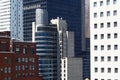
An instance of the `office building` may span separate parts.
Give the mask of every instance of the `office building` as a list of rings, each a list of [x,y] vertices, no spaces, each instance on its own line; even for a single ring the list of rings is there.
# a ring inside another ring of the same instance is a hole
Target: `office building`
[[[21,0],[0,0],[0,32],[7,31],[11,31],[11,38],[22,40],[23,40],[23,1]]]
[[[82,36],[82,39],[81,37],[82,43],[82,55],[80,55],[78,56],[83,58],[83,80],[88,79],[90,79],[90,19],[89,15],[91,14],[89,14],[90,8],[89,4],[90,6],[90,0],[81,0],[82,2],[82,11],[80,12],[82,12],[81,16],[82,14],[81,18],[82,16],[81,24],[82,22],[81,26],[82,24],[82,34],[81,32]]]
[[[58,57],[57,55],[58,61],[57,60],[58,64],[58,66],[57,64],[58,70],[58,79],[56,80],[74,80],[72,79],[78,80],[82,80],[83,78],[83,70],[82,72],[83,68],[83,61],[81,57],[75,57],[74,50],[74,32],[68,31],[67,29],[67,25],[66,21],[58,17],[57,19],[52,19],[51,22],[52,24],[57,26],[57,31],[58,35],[57,40],[59,41],[57,41],[58,43],[57,48],[58,46],[57,50],[58,48],[57,52],[58,50]]]
[[[24,14],[24,40],[27,41],[32,41],[32,22],[35,22],[35,12],[36,8],[41,7],[39,8],[46,9],[47,9],[48,13],[48,20],[49,22],[52,18],[61,17],[67,21],[68,25],[68,30],[73,31],[74,31],[75,37],[75,53],[76,55],[80,54],[81,48],[81,7],[82,9],[81,4],[81,0],[65,0],[67,1],[63,0],[65,1],[57,0],[23,0]]]
[[[14,40],[11,41],[10,39],[9,32],[0,32],[0,62],[1,60],[0,69],[0,80],[42,80],[42,77],[38,75],[38,56],[36,54],[36,44],[31,42],[22,42]]]
[[[91,80],[119,80],[120,78],[120,66],[119,68],[120,60],[120,56],[119,52],[120,48],[120,32],[119,28],[120,24],[119,23],[120,19],[119,10],[120,12],[119,6],[120,0],[90,0],[90,29],[91,47]]]
[[[57,80],[57,29],[56,25],[49,25],[48,22],[47,11],[42,9],[36,9],[36,22],[33,22],[33,28],[32,32],[33,30],[32,34],[33,38],[32,41],[35,42],[36,42],[36,50],[37,54],[39,57],[39,75],[40,73],[43,77],[43,80]]]

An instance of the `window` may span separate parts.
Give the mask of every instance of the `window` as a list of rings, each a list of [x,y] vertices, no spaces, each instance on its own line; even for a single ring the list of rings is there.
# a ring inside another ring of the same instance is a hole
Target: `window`
[[[111,68],[108,68],[108,73],[111,73]]]
[[[101,50],[104,50],[104,45],[101,45]]]
[[[4,69],[4,73],[7,73],[8,71],[6,66]]]
[[[104,73],[104,68],[101,68],[101,73]]]
[[[100,27],[103,28],[104,27],[104,23],[100,23]]]
[[[94,24],[94,28],[97,28],[97,24]]]
[[[113,4],[116,4],[117,2],[117,0],[113,0]]]
[[[32,47],[30,53],[33,54],[35,53],[35,49],[33,48]]]
[[[115,68],[114,71],[114,73],[118,73],[118,68]]]
[[[104,34],[101,34],[101,39],[104,39]]]
[[[107,34],[107,38],[110,39],[111,38],[111,34]]]
[[[107,61],[111,61],[111,57],[109,55],[107,58]]]
[[[102,12],[100,12],[100,17],[103,17],[104,13]]]
[[[118,15],[117,14],[117,10],[114,10],[113,13],[114,16]]]
[[[118,61],[118,56],[115,56],[114,59],[114,61]]]
[[[107,0],[107,1],[106,5],[110,5],[110,0]]]
[[[97,39],[97,35],[94,35],[94,39]]]
[[[107,16],[110,16],[110,11],[107,11]]]
[[[8,73],[11,73],[11,69],[12,68],[8,67]]]
[[[103,1],[100,1],[100,6],[103,6]]]
[[[110,22],[108,22],[107,25],[107,27],[110,27]]]
[[[27,48],[23,48],[23,54],[26,54],[27,52]]]
[[[117,22],[114,22],[114,27],[117,27]]]
[[[104,61],[104,57],[102,55],[101,60],[102,61]]]
[[[98,46],[94,46],[94,50],[97,50],[98,48]]]
[[[114,38],[117,38],[118,36],[118,34],[116,33],[114,33]]]
[[[94,57],[94,61],[98,61],[98,57]]]
[[[0,47],[1,51],[7,51],[7,45],[5,44],[7,42],[5,42],[1,44],[0,43]]]
[[[98,68],[95,68],[95,72],[98,72]]]
[[[94,13],[94,18],[98,17],[97,16],[97,13]]]
[[[94,5],[92,6],[96,7],[97,6],[97,2],[94,2]]]
[[[107,50],[111,50],[111,45],[107,45]]]
[[[114,45],[114,50],[117,50],[118,49],[118,45]]]
[[[19,48],[16,48],[16,53],[20,53],[20,52]]]

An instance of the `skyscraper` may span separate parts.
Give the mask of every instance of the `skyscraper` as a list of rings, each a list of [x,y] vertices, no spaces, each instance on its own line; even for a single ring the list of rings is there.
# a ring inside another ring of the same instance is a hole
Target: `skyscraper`
[[[47,12],[47,11],[43,9],[36,9],[36,22],[33,22],[32,35],[33,36],[32,39],[33,37],[32,41],[35,42],[36,42],[36,50],[37,54],[39,57],[39,74],[43,76],[43,80],[58,80],[57,77],[57,29],[56,25],[49,25],[47,19],[48,21]]]
[[[39,7],[43,9],[47,9],[48,13],[48,20],[50,21],[52,18],[61,17],[67,21],[68,25],[68,30],[73,31],[74,31],[75,37],[75,53],[76,55],[80,54],[81,48],[81,3],[82,5],[81,0],[62,0],[64,1],[60,0],[28,0],[30,1],[26,0],[23,0],[24,12],[24,40],[27,41],[31,41],[32,39],[32,22],[36,21],[35,20],[35,9]]]
[[[120,25],[119,23],[120,19],[119,10],[120,12],[119,6],[120,0],[90,0],[90,32],[91,32],[90,36],[91,40],[90,39],[91,47],[91,80],[119,80],[120,78],[120,45],[120,29]]]
[[[23,1],[21,0],[0,0],[0,31],[11,31],[11,38],[20,39],[18,40],[23,40]]]

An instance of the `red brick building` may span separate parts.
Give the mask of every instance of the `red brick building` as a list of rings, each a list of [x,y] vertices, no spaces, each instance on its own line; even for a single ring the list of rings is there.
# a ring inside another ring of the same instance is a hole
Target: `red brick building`
[[[35,43],[27,42],[20,42],[15,40],[11,41],[9,35],[7,31],[7,33],[3,32],[5,33],[0,33],[0,80],[42,80],[41,76],[38,76],[38,56],[36,54],[36,45]]]

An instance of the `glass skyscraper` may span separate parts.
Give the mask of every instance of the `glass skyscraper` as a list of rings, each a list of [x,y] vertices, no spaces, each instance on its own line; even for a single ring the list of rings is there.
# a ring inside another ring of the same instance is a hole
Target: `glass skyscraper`
[[[24,40],[27,41],[31,41],[32,39],[32,22],[36,21],[35,20],[35,12],[36,8],[41,7],[39,8],[46,9],[47,9],[48,13],[48,20],[49,22],[52,18],[61,17],[67,21],[68,25],[68,30],[73,31],[74,31],[75,35],[75,53],[76,55],[80,54],[81,50],[81,0],[23,0],[24,14]]]

